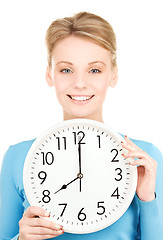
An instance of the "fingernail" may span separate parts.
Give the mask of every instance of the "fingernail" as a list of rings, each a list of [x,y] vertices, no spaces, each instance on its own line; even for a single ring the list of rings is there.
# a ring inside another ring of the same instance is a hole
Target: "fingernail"
[[[63,230],[63,225],[62,227],[61,225],[59,230]]]
[[[128,138],[126,134],[125,137],[126,138]]]
[[[45,216],[50,217],[50,212],[49,214],[46,210],[45,212]]]
[[[63,229],[63,226],[57,224],[56,227],[58,231]]]

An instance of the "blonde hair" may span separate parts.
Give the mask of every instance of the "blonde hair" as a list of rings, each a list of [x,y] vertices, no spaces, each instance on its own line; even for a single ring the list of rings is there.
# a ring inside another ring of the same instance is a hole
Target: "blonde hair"
[[[86,12],[80,12],[71,17],[67,17],[53,21],[49,27],[46,34],[46,43],[48,54],[48,63],[50,67],[51,65],[53,52],[56,45],[58,41],[63,39],[71,35],[77,36],[80,37],[85,37],[89,39],[94,41],[95,43],[108,50],[111,54],[111,59],[113,66],[116,66],[116,48],[117,50],[116,43],[116,37],[112,27],[109,22],[98,16],[97,15]]]

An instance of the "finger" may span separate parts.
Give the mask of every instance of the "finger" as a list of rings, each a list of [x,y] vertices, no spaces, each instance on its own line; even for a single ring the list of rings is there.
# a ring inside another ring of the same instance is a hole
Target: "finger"
[[[157,162],[154,162],[152,165],[148,160],[142,159],[137,159],[139,160],[134,160],[129,162],[130,165],[135,166],[142,166],[144,167],[146,172],[149,172],[154,174],[155,176],[157,169]]]
[[[132,145],[127,143],[121,142],[122,147],[129,151],[139,150],[134,146]]]
[[[135,150],[142,150],[134,143],[126,136],[125,137],[125,142],[121,142],[123,147],[128,150],[130,151]]]
[[[42,208],[34,206],[30,206],[23,215],[25,217],[32,218],[36,216],[47,217],[51,216],[50,215],[49,213]]]
[[[129,162],[129,165],[136,166],[142,166],[146,167],[150,164],[148,162],[143,159],[138,159],[140,160],[134,160]]]
[[[36,235],[51,235],[55,236],[54,235],[56,236],[64,233],[63,229],[57,230],[59,231],[51,229],[42,227],[34,227],[36,228],[31,227],[29,231],[30,231],[31,234]]]
[[[129,157],[133,158],[136,158],[143,159],[147,160],[152,163],[154,161],[146,152],[141,150],[142,151],[127,152],[129,153],[123,154],[121,155],[124,156],[126,158],[131,158]]]
[[[59,231],[57,230],[62,230],[63,228],[64,227],[50,220],[41,218],[34,218],[32,219],[28,218],[27,220],[26,218],[26,223],[28,226],[35,227],[43,227],[54,230]]]
[[[41,234],[37,235],[29,234],[29,238],[32,239],[39,240],[53,238],[58,236],[64,233],[65,232],[59,232],[58,234],[48,235],[50,234],[43,235],[39,235]]]

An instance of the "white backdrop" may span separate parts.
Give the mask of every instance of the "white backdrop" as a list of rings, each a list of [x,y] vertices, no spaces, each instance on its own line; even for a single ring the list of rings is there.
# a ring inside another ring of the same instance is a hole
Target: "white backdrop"
[[[109,89],[104,108],[104,121],[113,128],[119,132],[127,135],[132,138],[146,140],[144,141],[153,142],[163,153],[162,139],[163,129],[162,125],[163,121],[162,107],[163,101],[163,72],[162,68],[163,50],[163,26],[162,1],[139,0],[135,1],[129,0],[110,0],[90,1],[62,0],[58,1],[52,0],[23,0],[1,0],[0,3],[0,164],[3,156],[8,147],[21,141],[32,139],[38,136],[50,126],[62,120],[62,111],[56,99],[54,89],[47,86],[45,79],[45,74],[47,62],[46,59],[45,36],[46,30],[52,21],[59,17],[71,16],[73,14],[80,11],[88,11],[100,15],[109,21],[117,34],[119,77],[119,83],[115,89]]]

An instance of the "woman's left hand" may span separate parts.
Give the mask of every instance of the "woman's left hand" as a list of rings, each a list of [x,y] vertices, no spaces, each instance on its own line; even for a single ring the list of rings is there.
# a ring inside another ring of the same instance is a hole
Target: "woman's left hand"
[[[135,144],[126,136],[125,137],[126,143],[122,142],[122,147],[123,147],[129,151],[127,154],[123,154],[123,156],[126,158],[134,158],[132,159],[139,158],[136,160],[134,160],[128,164],[135,166],[140,165],[137,167],[138,175],[138,179],[136,193],[140,200],[145,201],[151,201],[155,199],[155,194],[156,176],[157,166],[157,162],[149,156],[146,152],[141,149]]]

